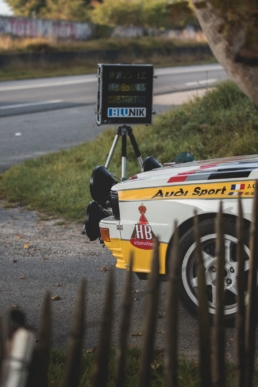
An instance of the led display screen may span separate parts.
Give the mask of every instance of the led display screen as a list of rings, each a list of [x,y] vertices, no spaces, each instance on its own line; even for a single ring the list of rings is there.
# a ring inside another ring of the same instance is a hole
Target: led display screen
[[[98,64],[98,85],[97,108],[97,124],[151,124],[152,120],[153,79],[153,65],[145,64],[146,65],[124,64]]]

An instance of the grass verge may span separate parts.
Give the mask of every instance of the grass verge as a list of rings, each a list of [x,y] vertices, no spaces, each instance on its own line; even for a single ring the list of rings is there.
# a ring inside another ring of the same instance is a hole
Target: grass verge
[[[161,38],[150,38],[146,37],[139,39],[125,38],[121,39],[117,38],[99,39],[82,42],[70,41],[59,41],[41,38],[27,39],[12,39],[8,37],[0,37],[0,54],[8,57],[4,60],[0,69],[0,81],[5,81],[13,79],[23,79],[43,77],[59,76],[95,73],[96,69],[97,63],[107,62],[126,63],[152,63],[157,67],[209,63],[216,61],[212,54],[205,53],[200,50],[196,52],[190,48],[207,46],[207,42],[196,42],[188,41],[184,42]],[[111,54],[109,58],[103,59],[102,51],[120,52],[113,57]],[[65,59],[58,59],[58,52],[66,53]],[[80,54],[90,51],[96,53],[85,56]],[[77,57],[71,56],[71,52],[78,52]],[[34,53],[39,54],[37,61],[33,55]],[[29,54],[25,59],[19,54]],[[182,52],[182,47],[187,47],[187,51]]]
[[[143,157],[153,155],[161,162],[173,161],[176,155],[183,151],[189,151],[194,154],[196,160],[237,155],[258,153],[258,109],[232,82],[228,81],[216,88],[207,92],[203,98],[195,98],[192,102],[159,115],[151,126],[139,126],[134,128],[134,133]],[[91,199],[89,189],[89,179],[94,168],[98,165],[104,165],[116,132],[115,128],[106,130],[92,142],[87,142],[73,148],[26,161],[20,165],[14,166],[0,176],[0,197],[5,200],[27,205],[29,209],[36,209],[50,215],[61,216],[67,219],[83,221],[86,206]],[[131,144],[128,143],[127,156],[127,170],[128,176],[140,171]],[[109,169],[118,179],[121,175],[121,166],[120,143]]]
[[[179,358],[178,365],[178,387],[196,387],[200,385],[199,366],[198,362],[192,362]],[[60,387],[62,384],[65,366],[65,353],[62,351],[54,350],[51,355],[51,359],[49,377],[49,385],[52,387]],[[138,385],[138,375],[140,350],[137,346],[127,350],[126,377],[125,387],[134,387]],[[153,387],[164,386],[164,371],[163,358],[164,354],[163,350],[155,349],[154,356],[151,368],[151,386]],[[94,368],[96,357],[96,353],[84,353],[81,370],[80,387],[89,386]],[[114,386],[114,372],[116,356],[114,348],[110,356],[109,367],[108,386]],[[229,364],[227,366],[226,378],[227,376],[226,387],[230,386],[233,378],[233,366]],[[257,375],[255,375],[255,381],[257,381]]]

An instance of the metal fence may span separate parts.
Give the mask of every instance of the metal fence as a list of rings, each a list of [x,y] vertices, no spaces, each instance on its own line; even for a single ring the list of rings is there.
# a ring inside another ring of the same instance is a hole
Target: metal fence
[[[212,340],[210,333],[210,320],[206,290],[205,271],[202,255],[199,232],[197,214],[195,214],[196,258],[199,306],[198,311],[199,333],[200,371],[200,387],[219,386],[224,386],[225,380],[224,292],[224,273],[225,257],[222,202],[217,217],[217,238],[216,245],[217,255],[216,298],[216,311],[214,319],[214,334]],[[238,387],[252,387],[253,383],[255,343],[256,315],[258,240],[257,236],[258,218],[258,190],[256,188],[253,207],[253,217],[250,232],[250,266],[248,282],[248,295],[249,303],[245,305],[245,289],[244,268],[245,264],[244,243],[244,226],[241,201],[239,197],[239,214],[237,223],[238,237],[237,255],[238,265],[238,309],[236,317],[235,339],[235,372],[233,386]],[[48,386],[48,371],[50,355],[51,315],[51,298],[48,291],[44,299],[39,341],[35,348],[32,332],[18,326],[12,328],[15,333],[2,329],[0,337],[0,354],[2,386],[20,387],[24,386],[43,387]],[[179,259],[179,236],[175,222],[175,234],[173,247],[169,259],[169,271],[165,307],[166,325],[165,330],[164,385],[168,387],[176,387],[178,383],[177,370],[177,338],[180,266]],[[151,273],[148,280],[146,296],[146,308],[143,326],[143,338],[139,366],[138,386],[143,387],[151,386],[151,365],[153,353],[160,280],[159,275],[159,254],[158,241],[156,241],[153,256]],[[84,333],[85,305],[85,280],[82,280],[79,287],[68,347],[64,386],[79,386],[80,362],[82,354],[82,345]],[[92,387],[104,387],[107,383],[109,354],[111,346],[112,316],[114,293],[114,286],[113,269],[109,273],[97,354],[95,370],[91,383]],[[123,387],[125,380],[125,361],[132,304],[132,273],[130,269],[126,274],[124,290],[114,386]],[[130,259],[132,268],[133,255]],[[211,362],[211,351],[213,354]]]

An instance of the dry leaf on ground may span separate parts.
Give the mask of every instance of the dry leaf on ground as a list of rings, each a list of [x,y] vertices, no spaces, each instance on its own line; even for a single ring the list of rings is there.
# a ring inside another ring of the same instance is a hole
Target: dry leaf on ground
[[[86,351],[88,353],[93,353],[97,351],[97,347],[95,347]]]
[[[105,266],[101,268],[101,271],[106,272],[104,271],[108,271],[108,270]]]
[[[23,248],[24,246],[24,249],[29,249],[30,245],[29,241],[28,243],[24,244]]]
[[[156,361],[155,359],[151,365],[151,369],[155,370],[159,368],[161,365],[161,363]]]
[[[19,305],[18,304],[15,304],[11,305],[11,308],[14,309],[18,309],[19,307]]]
[[[25,279],[26,278],[25,275],[22,275],[17,278],[19,279]]]
[[[59,296],[53,296],[52,295],[51,300],[61,300],[61,297]]]
[[[132,333],[131,336],[134,337],[138,337],[143,336],[143,333],[142,332],[138,332],[136,333]]]

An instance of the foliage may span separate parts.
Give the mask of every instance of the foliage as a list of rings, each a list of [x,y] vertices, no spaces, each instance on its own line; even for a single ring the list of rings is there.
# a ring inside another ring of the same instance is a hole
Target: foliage
[[[65,0],[6,0],[16,16],[35,17],[62,20],[87,21],[92,21],[98,24],[111,26],[118,25],[164,28],[169,28],[173,27],[180,28],[188,24],[199,25],[192,6],[186,1],[176,0],[171,6],[169,0],[75,0],[71,1]]]
[[[116,25],[137,26],[162,28],[169,27],[168,13],[167,8],[168,0],[106,0],[102,3],[94,3],[94,9],[92,13],[92,21],[99,24],[110,25]]]
[[[208,92],[202,99],[198,98],[192,102],[159,115],[154,121],[153,126],[140,126],[134,129],[134,133],[142,154],[143,159],[151,154],[161,162],[173,161],[178,153],[187,150],[194,154],[196,160],[237,155],[258,153],[258,142],[257,138],[258,124],[258,110],[248,98],[231,82],[227,82]],[[61,215],[68,219],[83,219],[86,204],[91,200],[90,194],[88,189],[90,177],[93,170],[97,165],[104,165],[115,135],[115,129],[108,129],[95,139],[68,150],[46,155],[13,167],[3,174],[0,184],[0,197],[11,202],[18,202],[50,214]],[[127,171],[130,176],[140,171],[132,147],[128,143]],[[121,173],[121,164],[120,151],[113,155],[110,171],[119,177]]]
[[[90,17],[91,4],[91,0],[75,0],[71,1],[63,0],[6,0],[6,1],[17,16],[31,17],[35,17],[62,20],[89,21]]]
[[[199,23],[197,18],[195,12],[194,8],[190,0],[175,0],[171,2],[170,2],[167,8],[169,12],[169,21],[170,19],[172,25],[175,26],[183,27],[187,25],[199,26]]]

